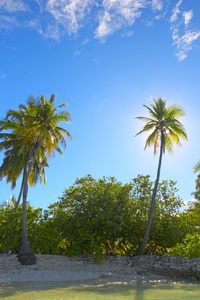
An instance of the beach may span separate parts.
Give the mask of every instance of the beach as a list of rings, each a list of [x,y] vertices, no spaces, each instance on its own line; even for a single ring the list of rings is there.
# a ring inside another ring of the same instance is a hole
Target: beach
[[[118,282],[127,283],[140,283],[158,281],[166,282],[169,280],[165,276],[152,274],[142,269],[133,266],[131,259],[127,257],[119,257],[111,256],[94,263],[94,257],[72,257],[56,255],[37,255],[37,264],[30,266],[22,266],[17,260],[16,255],[10,254],[0,254],[0,286],[3,287],[51,287],[81,285],[93,285]]]

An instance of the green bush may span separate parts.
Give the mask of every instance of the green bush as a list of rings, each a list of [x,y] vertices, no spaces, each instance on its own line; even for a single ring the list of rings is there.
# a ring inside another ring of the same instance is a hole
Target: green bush
[[[171,255],[176,256],[182,256],[188,258],[195,258],[200,257],[200,234],[198,233],[194,233],[196,234],[187,234],[182,243],[178,243],[174,249],[172,250]]]

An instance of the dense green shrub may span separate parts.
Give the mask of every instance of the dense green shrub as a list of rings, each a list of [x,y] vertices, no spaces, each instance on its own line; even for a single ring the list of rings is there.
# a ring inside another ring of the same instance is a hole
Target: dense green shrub
[[[139,175],[128,184],[123,184],[112,177],[96,180],[89,175],[84,177],[75,181],[74,185],[65,190],[59,201],[49,206],[48,210],[42,212],[40,208],[35,209],[29,205],[27,206],[28,234],[30,246],[35,253],[63,254],[73,256],[82,254],[87,255],[95,254],[99,258],[105,254],[110,255],[136,255],[142,241],[147,220],[152,193],[153,182],[151,182],[149,176]],[[152,224],[148,242],[145,253],[162,255],[170,252],[171,248],[175,247],[177,243],[181,243],[185,237],[187,233],[192,234],[196,232],[196,226],[199,225],[199,215],[198,206],[185,212],[179,212],[182,202],[177,195],[176,181],[163,181],[158,185],[158,190]],[[15,214],[11,207],[3,205],[0,208],[0,252],[7,248],[14,253],[18,252],[21,244],[22,228],[22,208],[20,205]]]
[[[198,233],[194,233],[196,234],[187,234],[182,243],[178,243],[174,249],[172,250],[171,255],[176,256],[182,256],[188,258],[193,258],[200,257],[200,234]]]
[[[54,204],[49,207],[49,214],[56,230],[61,233],[62,239],[59,246],[66,255],[77,255],[84,254],[89,255],[95,253],[100,257],[104,254],[127,255],[131,255],[136,254],[142,240],[146,224],[151,197],[153,184],[150,180],[148,176],[139,175],[128,184],[123,185],[114,178],[105,178],[96,180],[89,175],[85,177],[77,180],[73,186],[65,190],[59,202]],[[159,185],[156,205],[150,235],[147,253],[161,254],[167,251],[167,248],[175,245],[179,236],[177,228],[180,228],[178,210],[181,206],[182,202],[176,194],[177,192],[176,183],[172,181],[164,181]]]

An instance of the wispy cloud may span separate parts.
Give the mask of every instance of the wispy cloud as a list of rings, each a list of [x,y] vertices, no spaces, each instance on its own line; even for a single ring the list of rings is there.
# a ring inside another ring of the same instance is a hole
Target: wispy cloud
[[[89,39],[85,39],[82,43],[82,45],[85,45],[89,43],[91,41]]]
[[[183,13],[185,26],[187,26],[190,22],[193,16],[193,10],[189,10],[191,11],[186,12],[188,11],[184,11]]]
[[[0,77],[1,79],[5,79],[7,76],[7,74],[0,72]]]
[[[20,22],[17,15],[18,13],[25,12],[28,10],[28,7],[23,1],[19,0],[0,0],[0,29],[7,30],[11,30],[18,26],[20,26]]]
[[[117,0],[104,0],[102,4],[103,9],[99,12],[99,14],[98,18],[99,24],[95,32],[95,37],[102,40],[105,40],[105,38],[117,30],[123,27],[124,26],[128,26],[132,25],[135,21],[136,19],[140,17],[142,13],[142,9],[143,9],[147,6],[148,2],[147,0],[123,0],[125,1]]]
[[[155,10],[160,10],[158,11],[162,10],[163,6],[163,1],[161,0],[152,0],[152,9]]]
[[[80,56],[81,55],[81,51],[80,50],[76,50],[73,54],[75,56]]]
[[[48,0],[45,9],[53,18],[55,22],[56,26],[55,32],[54,33],[51,27],[51,29],[53,33],[53,35],[57,34],[58,28],[61,26],[69,35],[73,33],[75,33],[82,27],[82,23],[86,15],[89,14],[93,3],[94,6],[94,0],[64,0],[60,1],[56,0]]]
[[[19,0],[0,0],[0,8],[2,12],[9,12],[11,13],[21,11],[25,11],[27,10],[27,6],[26,5],[23,1]]]
[[[123,37],[130,37],[134,34],[133,30],[130,30],[126,32],[121,35]]]
[[[185,59],[190,51],[192,50],[192,46],[195,40],[196,41],[200,36],[200,30],[196,29],[190,29],[189,26],[193,17],[193,10],[185,11],[180,9],[181,3],[182,5],[182,0],[179,0],[173,9],[172,14],[170,18],[171,26],[172,33],[173,45],[176,46],[176,55],[179,61],[181,61]]]
[[[193,42],[197,40],[200,36],[200,30],[198,31],[193,31],[187,30],[184,35],[180,36],[179,36],[177,32],[174,36],[174,45],[176,45],[177,49],[176,55],[180,61],[186,58],[188,53],[188,52],[192,50],[192,46]]]
[[[191,9],[187,11],[182,9],[182,4],[185,0],[177,0],[175,5],[169,0],[77,0],[34,0],[30,1],[26,0],[0,0],[0,30],[10,30],[16,27],[31,28],[35,30],[45,38],[49,38],[59,40],[64,35],[77,35],[80,29],[88,25],[94,32],[94,37],[104,42],[111,35],[122,28],[130,34],[121,34],[121,36],[131,36],[133,33],[133,24],[140,19],[142,20],[141,24],[145,24],[148,26],[153,26],[155,20],[165,19],[169,21],[172,34],[173,44],[176,50],[176,54],[179,60],[184,60],[187,56],[188,52],[192,50],[194,42],[200,37],[200,30],[197,28],[192,28],[192,22],[196,12]],[[146,16],[145,12],[148,8],[148,19],[145,20]],[[86,39],[84,45],[90,40]]]
[[[173,9],[173,12],[170,19],[170,22],[173,22],[177,20],[178,19],[178,15],[180,12],[179,8],[182,2],[182,0],[179,0]]]
[[[0,19],[0,28],[4,30],[8,31],[19,25],[17,20],[14,16],[10,16],[2,15]]]

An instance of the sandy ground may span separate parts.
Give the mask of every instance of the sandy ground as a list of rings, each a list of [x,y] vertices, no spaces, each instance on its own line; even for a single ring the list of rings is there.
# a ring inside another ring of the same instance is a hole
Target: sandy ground
[[[45,287],[80,285],[95,285],[99,284],[123,282],[124,283],[134,283],[141,284],[145,282],[150,282],[159,281],[166,282],[170,280],[163,276],[159,276],[149,273],[144,270],[134,267],[131,260],[126,257],[110,257],[106,260],[102,260],[98,263],[94,263],[92,258],[75,257],[71,258],[66,256],[50,255],[37,255],[37,264],[32,266],[22,266],[18,261],[15,255],[8,255],[0,254],[0,288],[13,287],[32,287],[36,288]]]

